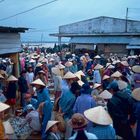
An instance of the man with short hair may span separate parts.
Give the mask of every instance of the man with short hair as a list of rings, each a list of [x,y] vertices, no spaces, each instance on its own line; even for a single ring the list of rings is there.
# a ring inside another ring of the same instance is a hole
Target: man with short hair
[[[133,140],[134,138],[132,130],[130,126],[135,124],[135,121],[133,109],[134,102],[130,95],[129,95],[126,93],[119,90],[118,85],[116,81],[113,81],[109,86],[108,88],[110,92],[111,92],[113,96],[112,97],[108,102],[107,104],[108,110],[109,113],[112,118],[113,122],[113,126],[115,129],[117,135],[122,137],[124,139],[129,140]]]

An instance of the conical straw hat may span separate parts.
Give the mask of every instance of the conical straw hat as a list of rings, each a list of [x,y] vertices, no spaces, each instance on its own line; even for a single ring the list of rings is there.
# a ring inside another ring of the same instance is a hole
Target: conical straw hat
[[[97,69],[102,69],[104,67],[102,65],[98,64],[94,67],[95,71]]]
[[[69,79],[76,78],[76,75],[69,71],[64,75],[63,79],[64,78],[65,79]]]
[[[81,75],[78,73],[74,73],[79,79],[80,81],[81,79]]]
[[[61,70],[60,72],[59,68],[54,67],[51,69],[52,73],[53,73],[59,76],[61,75]]]
[[[81,70],[75,73],[74,73],[81,81],[81,76],[85,76],[85,75]]]
[[[93,58],[97,59],[102,58],[98,55],[97,55]]]
[[[55,61],[55,59],[54,58],[50,58],[49,61]]]
[[[81,71],[79,71],[74,74],[79,74],[83,76],[84,76],[86,75],[82,72],[84,71],[79,70]]]
[[[116,64],[122,62],[119,60],[114,60],[112,64]]]
[[[60,63],[61,64],[56,65],[56,67],[60,69],[64,69],[66,67]]]
[[[85,82],[83,82],[80,80],[77,81],[80,86],[82,87],[84,83]]]
[[[28,62],[33,63],[36,61],[32,59]]]
[[[111,77],[115,77],[118,78],[122,76],[122,74],[118,71],[114,72],[111,76]]]
[[[43,58],[42,63],[47,63],[48,60],[45,58]]]
[[[110,64],[111,66],[111,63],[107,63],[106,66],[107,68]]]
[[[41,67],[42,65],[43,64],[39,63],[35,66],[37,67]]]
[[[101,86],[101,84],[95,83],[93,87],[93,89],[95,89]]]
[[[111,118],[109,114],[105,110],[102,106],[97,106],[99,107],[96,107],[89,109],[84,112],[85,117],[89,120],[97,124],[102,125],[109,125],[113,123]]]
[[[110,69],[114,69],[116,67],[110,64],[107,68]]]
[[[10,123],[8,122],[10,121],[4,121],[3,124],[5,131],[5,133],[11,135],[9,134],[14,134],[14,131]]]
[[[121,61],[121,64],[124,66],[128,67],[129,65],[127,61]]]
[[[41,70],[37,73],[40,73],[41,75],[41,73],[45,75],[46,73],[42,70]]]
[[[70,67],[74,64],[73,63],[68,61],[65,63],[65,66]]]
[[[59,121],[55,121],[51,120],[53,121],[48,121],[46,128],[46,132],[54,125],[58,123],[59,123]]]
[[[7,80],[8,81],[18,81],[18,80],[15,76],[11,75]]]
[[[0,102],[0,112],[1,112],[9,108],[10,106],[4,103]]]
[[[107,75],[104,75],[103,78],[103,80],[109,79],[111,77]]]
[[[135,100],[140,101],[140,88],[137,88],[132,91],[132,96]]]
[[[0,74],[0,78],[3,79],[5,78]]]
[[[140,73],[140,66],[138,65],[136,65],[132,67],[132,71],[136,73]]]
[[[47,86],[39,79],[36,80],[31,83],[32,85],[36,85]]]
[[[112,95],[109,91],[105,90],[99,94],[99,98],[100,97],[104,99],[111,99],[112,97]]]
[[[128,84],[127,86],[127,83],[121,80],[117,81],[119,89],[122,90],[126,88],[127,88]]]

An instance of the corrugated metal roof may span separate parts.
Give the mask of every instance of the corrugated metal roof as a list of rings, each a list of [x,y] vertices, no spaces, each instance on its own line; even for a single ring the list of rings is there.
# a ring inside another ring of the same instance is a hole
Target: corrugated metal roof
[[[17,27],[10,27],[0,26],[0,32],[3,33],[13,33],[24,32],[30,28]]]
[[[71,34],[65,33],[61,34],[63,33],[59,33],[49,34],[50,36],[59,37],[88,37],[103,36],[140,36],[140,33],[132,32],[127,32],[119,33],[115,32],[117,33],[113,32],[114,33],[111,32],[109,33],[99,33],[85,34],[86,33],[82,34],[78,34],[80,33],[75,34]]]
[[[3,54],[7,54],[20,52],[23,50],[20,48],[11,48],[9,49],[0,49],[0,55]]]
[[[85,44],[92,44],[90,43],[94,44],[98,44],[102,43],[107,44],[129,44],[129,43],[131,39],[130,37],[122,37],[120,36],[116,37],[118,36],[113,37],[107,36],[109,37],[103,36],[105,37],[101,36],[97,36],[99,37],[73,37],[70,39],[70,43]]]

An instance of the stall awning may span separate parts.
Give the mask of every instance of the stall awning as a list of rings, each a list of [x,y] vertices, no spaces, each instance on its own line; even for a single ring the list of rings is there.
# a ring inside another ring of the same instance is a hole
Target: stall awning
[[[126,49],[140,49],[140,45],[128,45],[127,44]]]

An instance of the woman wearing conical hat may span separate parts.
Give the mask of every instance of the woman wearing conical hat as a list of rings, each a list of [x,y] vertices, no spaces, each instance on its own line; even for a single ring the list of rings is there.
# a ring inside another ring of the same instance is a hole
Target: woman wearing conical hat
[[[100,70],[104,67],[102,65],[98,64],[94,67],[93,78],[93,82],[96,83],[101,84],[101,77]]]
[[[45,131],[48,120],[52,119],[51,118],[52,108],[52,104],[49,96],[49,92],[48,89],[44,83],[39,79],[38,79],[34,81],[33,80],[32,85],[36,87],[37,97],[38,102],[37,103],[37,107],[39,112],[42,125],[42,137],[43,139],[45,135]]]
[[[107,112],[102,106],[97,106],[99,107],[96,107],[89,109],[84,112],[85,117],[90,121],[94,124],[93,125],[89,130],[89,132],[95,134],[98,138],[99,139],[115,139],[115,131],[113,127],[112,126],[113,123],[111,118],[109,114]]]
[[[14,114],[16,102],[16,96],[17,86],[17,82],[18,80],[15,76],[11,75],[7,80],[8,84],[6,94],[7,102],[6,100],[7,104],[9,104],[12,108],[12,113]]]
[[[106,75],[104,75],[102,79],[102,84],[103,90],[107,90],[106,89],[110,82],[110,76]]]
[[[68,121],[71,117],[73,114],[73,106],[76,98],[74,94],[72,92],[70,88],[71,88],[71,84],[75,81],[76,75],[72,73],[70,71],[66,73],[63,78],[62,83],[62,96],[61,96],[59,101],[59,105],[61,109],[60,110],[63,115],[64,119],[66,123],[66,130],[65,137],[68,138],[69,138],[70,134],[71,135],[72,130],[73,129],[68,126]]]
[[[46,85],[47,85],[46,73],[42,70],[38,72],[35,78],[36,79],[41,79],[42,82]]]
[[[49,140],[60,140],[61,138],[59,134],[59,133],[58,125],[59,121],[50,120],[52,121],[48,121],[46,128],[46,133],[47,137],[46,135],[46,140],[48,139]]]

